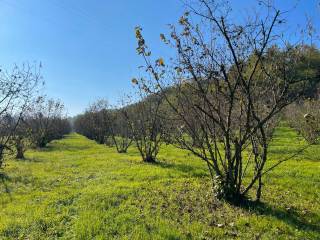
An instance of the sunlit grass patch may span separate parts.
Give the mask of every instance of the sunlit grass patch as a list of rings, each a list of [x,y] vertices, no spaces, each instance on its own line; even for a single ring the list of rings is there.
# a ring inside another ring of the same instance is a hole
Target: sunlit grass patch
[[[126,154],[118,154],[115,149],[97,144],[77,134],[72,134],[61,140],[52,142],[49,147],[41,151],[30,151],[26,153],[27,160],[23,161],[10,160],[1,176],[0,187],[0,239],[151,239],[228,239],[232,238],[249,239],[257,238],[266,239],[320,239],[320,173],[320,146],[313,146],[303,154],[285,163],[264,178],[262,205],[239,207],[214,200],[210,189],[211,183],[204,163],[187,152],[168,145],[163,145],[159,155],[157,164],[146,164],[142,162],[136,149],[132,146]],[[271,146],[270,157],[273,162],[299,149],[304,143],[291,129],[284,127],[277,130],[276,137]]]

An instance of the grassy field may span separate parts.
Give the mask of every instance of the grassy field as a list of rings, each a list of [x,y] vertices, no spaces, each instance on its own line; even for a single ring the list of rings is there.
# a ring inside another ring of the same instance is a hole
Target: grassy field
[[[115,150],[96,143],[76,134],[71,134],[62,140],[53,142],[44,151],[27,151],[27,160],[23,161],[9,160],[0,177],[0,239],[166,239],[320,239],[320,146],[314,146],[295,159],[285,163],[266,177],[263,192],[262,204],[252,207],[235,207],[226,203],[213,200],[206,168],[203,163],[186,152],[170,146],[164,146],[161,151],[158,165],[145,164],[141,162],[137,151],[132,147],[127,154],[117,154]],[[303,145],[292,130],[282,127],[277,130],[275,139],[272,144],[270,157],[272,161],[280,159],[293,152]]]

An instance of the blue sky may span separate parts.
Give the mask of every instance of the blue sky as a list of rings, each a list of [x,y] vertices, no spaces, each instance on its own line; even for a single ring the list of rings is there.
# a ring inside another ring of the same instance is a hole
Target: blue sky
[[[0,0],[0,67],[10,68],[14,63],[19,64],[26,62],[41,61],[43,66],[42,73],[46,84],[45,91],[48,96],[61,99],[65,104],[70,115],[74,115],[83,111],[89,103],[98,98],[105,97],[112,104],[116,104],[120,96],[131,91],[131,78],[138,75],[138,67],[141,62],[141,58],[135,54],[136,43],[134,33],[134,27],[138,25],[143,27],[145,36],[156,54],[167,55],[159,40],[159,33],[165,32],[168,23],[174,23],[185,9],[180,0],[81,0]],[[320,15],[319,3],[315,0],[304,0],[299,3],[298,8],[293,11],[290,20],[294,26],[302,22],[307,14],[313,17],[319,29]],[[232,0],[232,6],[237,10],[242,9],[242,13],[249,9],[252,4],[253,0]],[[277,4],[283,9],[293,5],[294,0],[277,0]]]

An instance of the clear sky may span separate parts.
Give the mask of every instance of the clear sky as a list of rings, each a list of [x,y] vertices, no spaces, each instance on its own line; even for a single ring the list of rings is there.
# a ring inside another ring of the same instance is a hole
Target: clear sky
[[[70,115],[74,115],[83,111],[89,103],[98,98],[104,97],[114,105],[122,94],[130,92],[131,88],[131,79],[138,74],[138,67],[142,60],[135,54],[136,42],[133,28],[138,25],[143,27],[145,36],[156,54],[165,55],[164,49],[159,39],[159,33],[165,32],[168,23],[174,23],[184,10],[182,1],[178,0],[29,0],[0,0],[0,67],[10,68],[14,63],[19,64],[26,62],[41,61],[43,66],[42,74],[46,83],[45,91],[48,96],[61,99],[65,104]],[[307,14],[313,17],[318,28],[320,20],[320,7],[316,0],[302,0],[294,11],[290,20],[296,26]],[[230,3],[237,9],[249,9],[252,4],[253,0],[234,0]],[[294,4],[294,0],[277,0],[282,10]]]

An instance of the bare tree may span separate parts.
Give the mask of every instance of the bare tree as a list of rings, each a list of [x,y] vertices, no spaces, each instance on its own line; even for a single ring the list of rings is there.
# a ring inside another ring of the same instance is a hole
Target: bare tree
[[[90,105],[87,111],[89,118],[90,119],[88,119],[91,124],[92,131],[94,135],[94,139],[100,144],[104,144],[106,139],[109,135],[110,134],[109,119],[109,113],[108,111],[109,105],[106,99],[100,99]]]
[[[26,118],[27,123],[31,130],[31,140],[33,144],[37,147],[41,148],[45,147],[51,141],[55,139],[59,139],[71,131],[71,127],[69,122],[65,115],[65,111],[63,103],[57,100],[50,99],[48,100],[44,97],[39,97],[36,102],[30,110],[29,114]]]
[[[319,142],[320,132],[320,101],[315,99],[301,101],[290,106],[286,109],[285,116],[287,121],[288,121],[290,126],[297,130],[298,132],[308,143],[313,144]]]
[[[116,147],[118,153],[126,153],[133,140],[133,138],[131,128],[129,124],[128,123],[126,116],[126,112],[127,111],[122,108],[118,109],[109,110],[108,113],[108,119],[110,132],[110,136],[109,137],[111,141],[107,141]]]
[[[4,156],[7,152],[11,154],[15,152],[12,147],[12,137],[15,136],[16,129],[20,122],[21,117],[25,112],[31,101],[37,91],[37,86],[41,80],[40,69],[42,67],[33,66],[26,64],[19,67],[15,66],[11,72],[1,70],[0,77],[0,168],[3,167],[4,160]]]
[[[24,117],[22,117],[19,124],[17,125],[15,133],[11,138],[12,144],[15,148],[16,155],[16,159],[25,159],[25,158],[24,154],[29,147],[31,147],[31,129],[29,125],[24,119]],[[15,124],[14,121],[13,124]]]
[[[301,50],[304,46],[291,44],[283,39],[281,28],[285,21],[283,13],[267,3],[260,1],[262,11],[248,17],[245,21],[236,23],[232,18],[231,10],[225,1],[198,0],[196,4],[188,5],[189,11],[180,18],[178,26],[170,26],[171,31],[169,39],[161,33],[160,38],[175,50],[176,58],[168,66],[161,57],[154,62],[151,59],[151,52],[148,48],[142,35],[140,26],[136,28],[136,35],[138,42],[138,54],[142,56],[145,61],[145,71],[154,78],[151,84],[145,81],[139,81],[140,86],[159,96],[163,96],[171,107],[177,118],[178,128],[173,132],[175,140],[183,148],[188,150],[206,162],[212,179],[213,185],[218,196],[233,202],[238,203],[245,199],[249,191],[256,185],[256,199],[260,200],[262,189],[262,177],[275,166],[265,169],[268,156],[268,147],[275,127],[276,117],[279,112],[302,95],[310,78],[307,73],[301,78],[297,73],[296,67],[302,57]],[[168,94],[168,88],[174,89],[174,94]]]
[[[133,138],[141,156],[144,162],[154,163],[164,137],[164,133],[162,127],[162,123],[160,115],[160,108],[163,100],[160,96],[154,95],[149,95],[146,91],[146,89],[139,88],[138,93],[141,101],[137,103],[128,105],[127,107],[122,108],[123,113],[124,113],[130,127]],[[138,85],[137,79],[133,79],[133,83]]]

